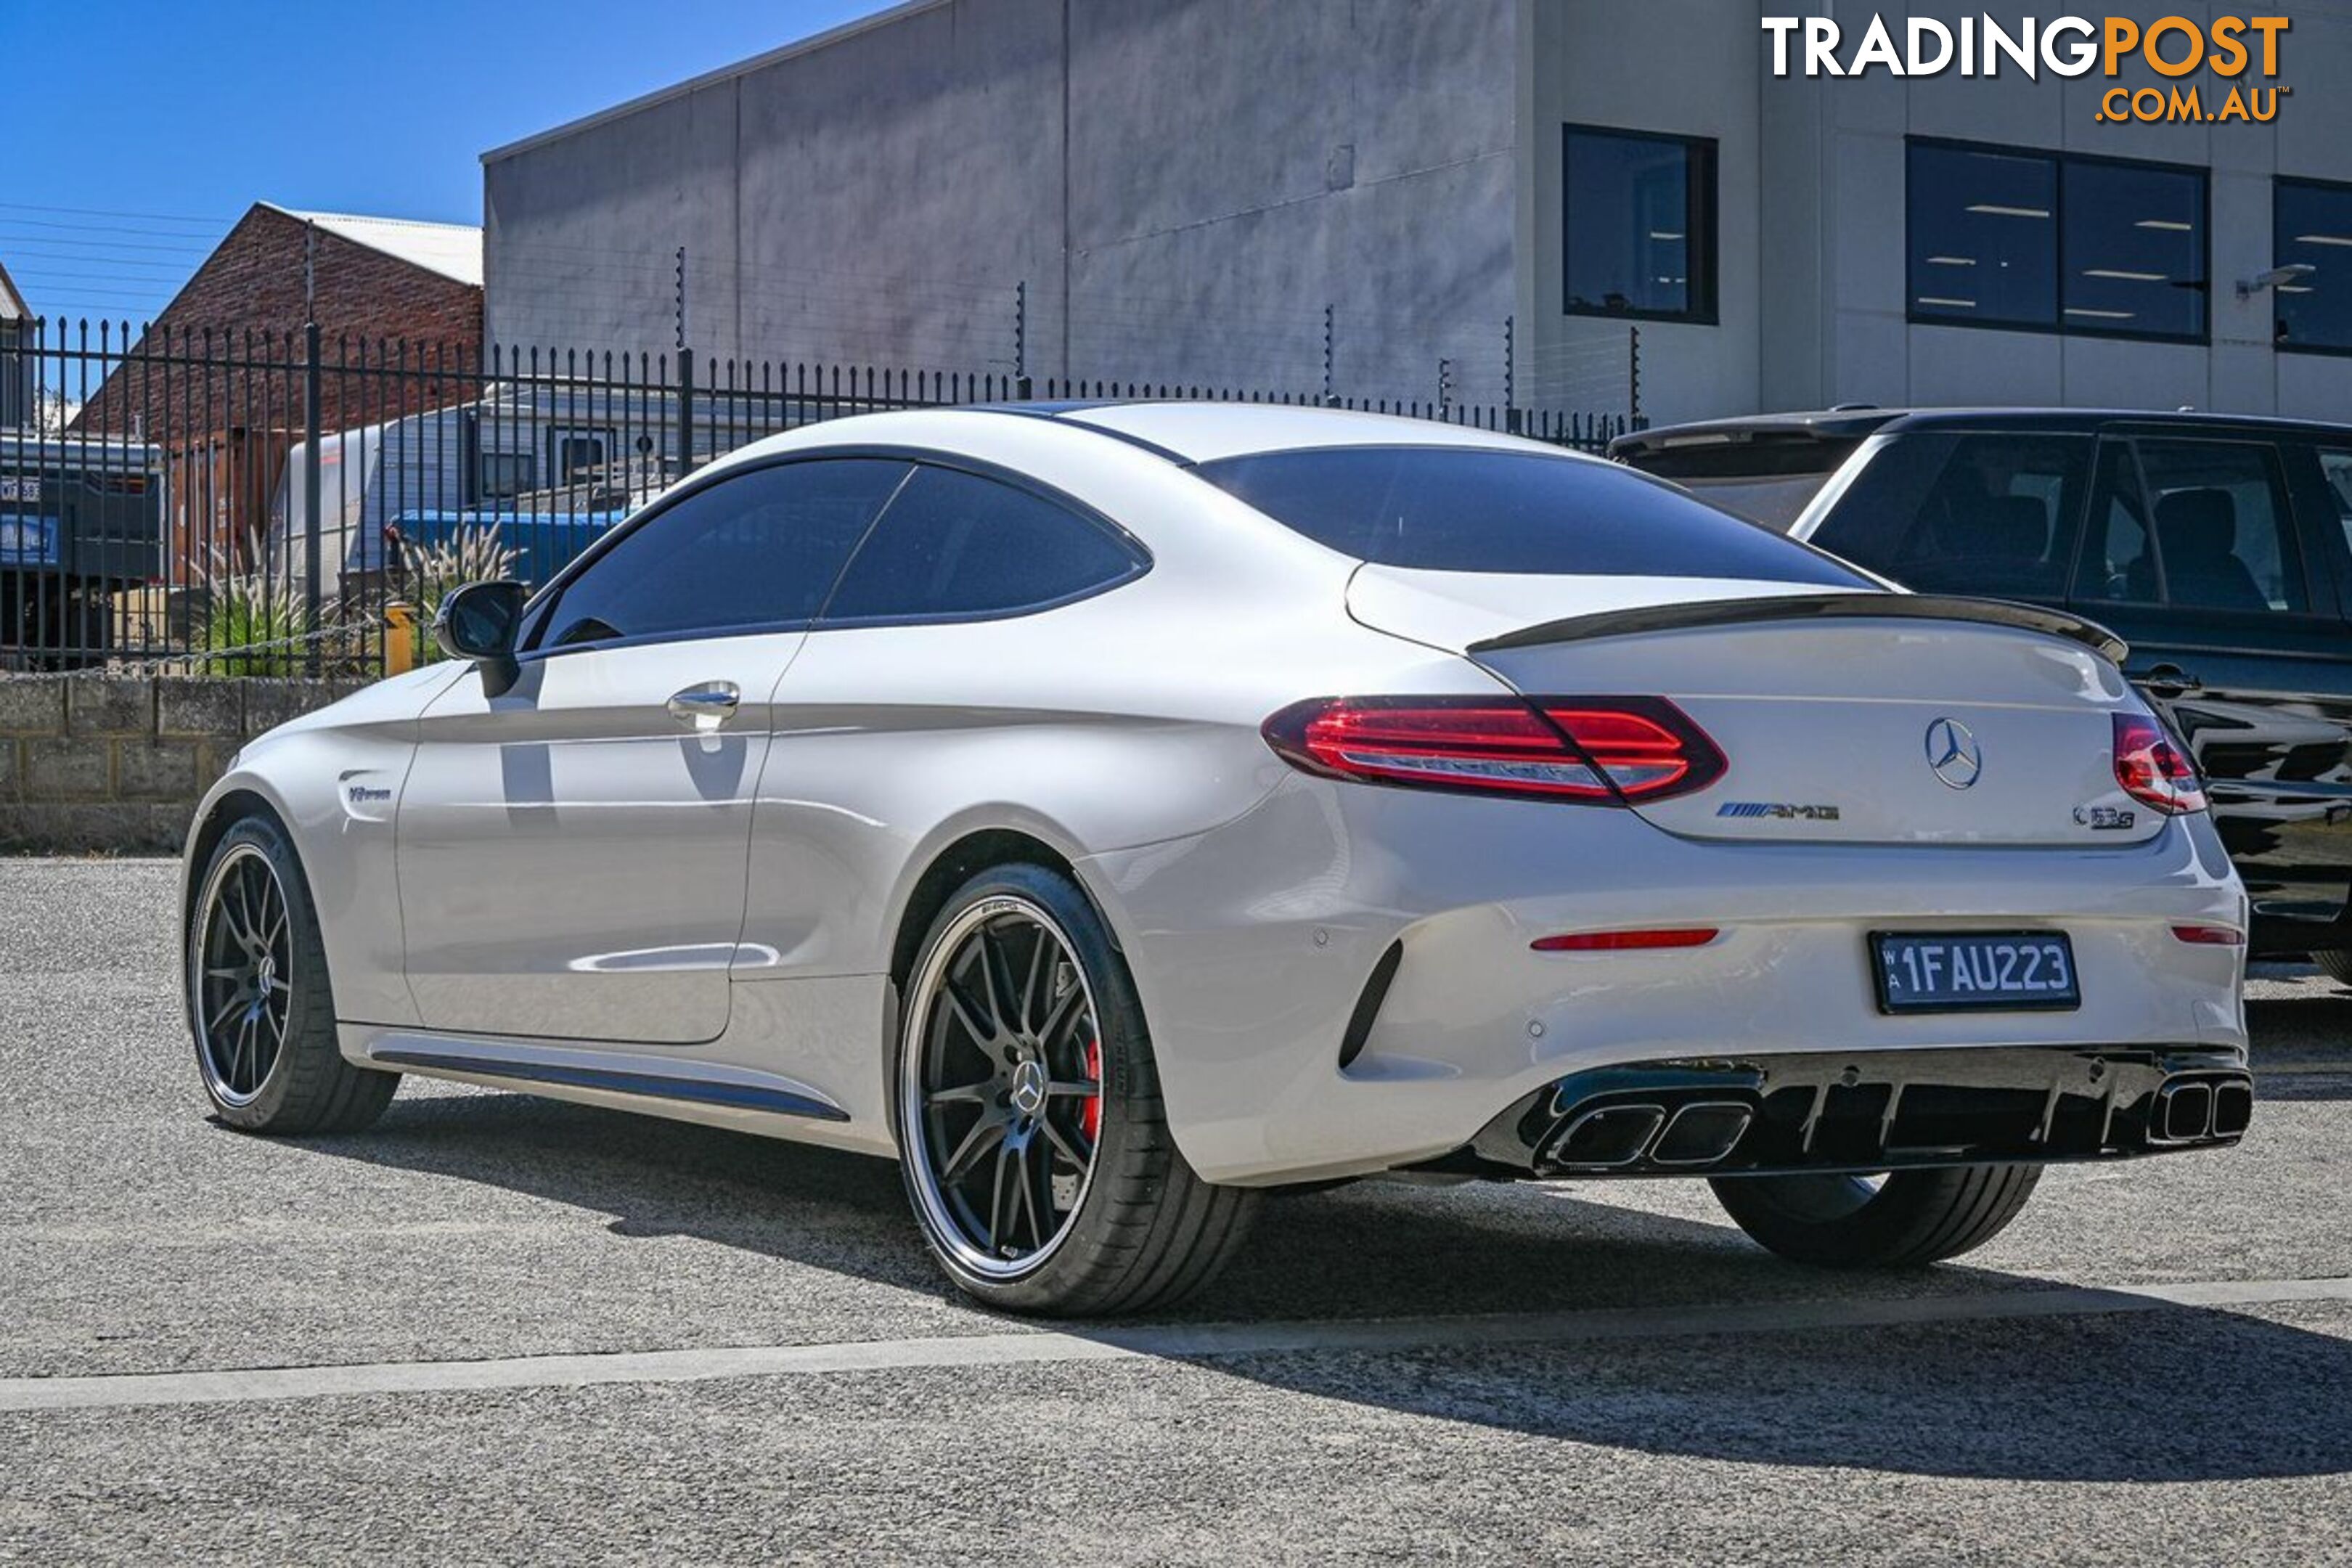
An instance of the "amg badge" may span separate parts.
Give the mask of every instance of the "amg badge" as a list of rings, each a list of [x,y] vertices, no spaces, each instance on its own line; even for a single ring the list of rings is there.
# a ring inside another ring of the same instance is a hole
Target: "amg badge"
[[[1717,814],[1718,817],[1751,818],[1763,817],[1815,821],[1836,821],[1840,819],[1840,807],[1834,805],[1738,801],[1722,804]]]

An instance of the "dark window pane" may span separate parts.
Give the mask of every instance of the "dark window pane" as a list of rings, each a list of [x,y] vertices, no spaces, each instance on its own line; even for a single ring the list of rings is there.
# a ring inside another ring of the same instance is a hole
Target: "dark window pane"
[[[2137,461],[2129,443],[2114,440],[2102,447],[2083,560],[2073,594],[2077,600],[2092,603],[2156,602],[2159,596],[2155,554],[2148,543],[2147,510],[2140,489]]]
[[[2212,610],[2303,612],[2310,607],[2290,531],[2288,501],[2273,451],[2265,445],[2187,440],[2149,440],[2137,443],[2156,544],[2164,604]],[[2149,598],[2145,581],[2135,584],[2134,599]]]
[[[1711,318],[1715,310],[1714,260],[1715,155],[1709,142],[1569,129],[1565,141],[1564,257],[1567,310],[1578,312],[1638,312]]]
[[[908,468],[903,462],[838,458],[761,468],[723,479],[672,503],[625,535],[568,585],[541,624],[545,646],[808,622],[818,611],[849,554]]]
[[[485,499],[509,499],[538,488],[536,459],[534,454],[524,452],[483,451],[479,457],[478,494]]]
[[[2315,184],[2281,180],[2274,188],[2273,265],[2308,265],[2316,270],[2278,285],[2273,292],[2276,341],[2282,344],[2352,349],[2352,186]]]
[[[2200,174],[2069,160],[2064,169],[2063,199],[2064,238],[2063,324],[2069,331],[2203,336],[2206,318],[2205,177]]]
[[[1974,323],[2046,326],[2056,324],[2057,176],[2055,160],[2041,156],[1989,153],[1913,143],[1908,150],[1907,175],[1909,311],[1914,317]]]
[[[1619,466],[1573,458],[1477,449],[1367,447],[1276,453],[1205,464],[1195,471],[1268,516],[1346,555],[1392,566],[1456,572],[1704,577],[1854,586],[1863,580],[1817,553]]]
[[[2352,547],[2352,450],[2323,450],[2318,456],[2337,521],[2344,531],[2347,547]]]
[[[922,466],[909,479],[848,568],[825,613],[825,621],[984,616],[1044,607],[1126,579],[1145,564],[1131,547],[1097,524],[1031,492],[959,471]]]
[[[2088,437],[2039,437],[2007,434],[1957,436],[1917,434],[1895,437],[1875,456],[1812,535],[1812,543],[1919,590],[2047,600],[2063,599],[2074,551],[2074,538],[2093,444]]]

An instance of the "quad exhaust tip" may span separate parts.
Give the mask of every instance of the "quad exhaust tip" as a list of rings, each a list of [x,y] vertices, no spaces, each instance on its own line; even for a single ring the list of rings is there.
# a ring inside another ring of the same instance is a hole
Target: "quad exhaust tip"
[[[1619,1169],[1642,1163],[1668,1167],[1696,1167],[1717,1163],[1729,1155],[1754,1120],[1752,1107],[1739,1101],[1692,1101],[1673,1109],[1652,1103],[1615,1104],[1596,1108],[1573,1118],[1553,1141],[1545,1162],[1559,1169]]]
[[[2251,1123],[2252,1102],[2252,1082],[2241,1078],[2177,1079],[2162,1086],[2158,1091],[2149,1116],[2150,1141],[2177,1144],[2242,1137]]]

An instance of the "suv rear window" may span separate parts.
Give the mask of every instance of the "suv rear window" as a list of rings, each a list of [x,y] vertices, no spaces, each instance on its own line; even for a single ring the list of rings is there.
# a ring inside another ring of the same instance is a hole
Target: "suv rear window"
[[[1921,591],[2063,600],[2066,593],[2092,446],[2089,436],[2006,433],[1960,434],[1925,432],[1891,437],[1810,534],[1811,543]]]
[[[1859,437],[1783,437],[1776,434],[1738,438],[1706,437],[1661,438],[1655,443],[1634,443],[1615,456],[1641,471],[1675,481],[1709,503],[1785,533],[1790,531],[1816,495],[1860,445]]]
[[[1347,555],[1383,565],[1440,571],[1536,574],[1668,576],[1769,581],[1843,587],[1869,586],[1867,581],[1821,554],[1621,466],[1562,457],[1470,447],[1354,447],[1261,454],[1203,464],[1195,472],[1283,524]]]

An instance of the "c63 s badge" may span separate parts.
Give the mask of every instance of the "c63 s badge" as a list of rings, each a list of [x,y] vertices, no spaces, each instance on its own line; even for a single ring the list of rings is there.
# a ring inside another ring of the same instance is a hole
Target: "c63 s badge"
[[[2131,810],[2102,805],[2077,805],[2072,815],[2075,823],[2096,831],[2131,829],[2136,823],[2136,813]]]
[[[1753,818],[1763,817],[1815,821],[1836,821],[1840,819],[1840,807],[1835,805],[1738,801],[1726,803],[1719,806],[1717,814],[1717,817]]]

